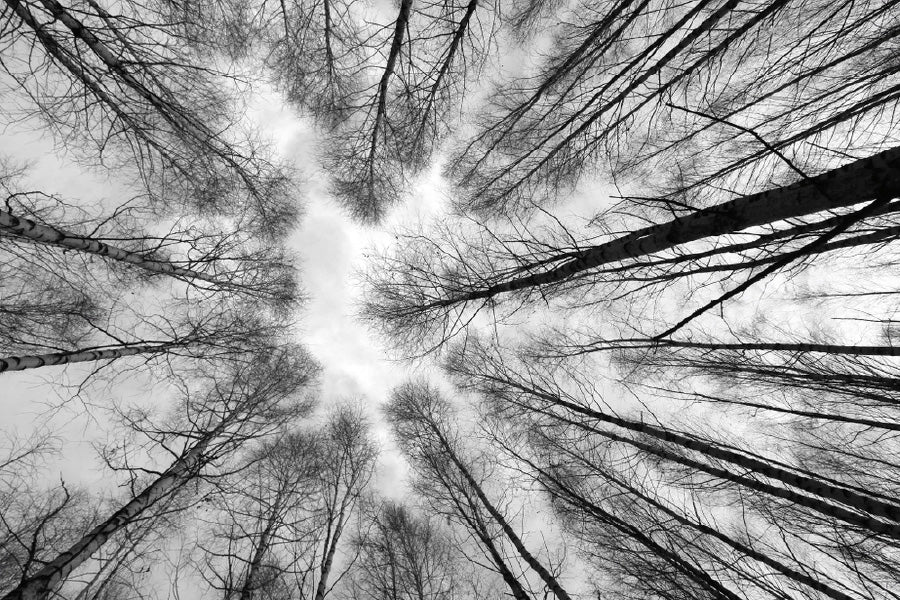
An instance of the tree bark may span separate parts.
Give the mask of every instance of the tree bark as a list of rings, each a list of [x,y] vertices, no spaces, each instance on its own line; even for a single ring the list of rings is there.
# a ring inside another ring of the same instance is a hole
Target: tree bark
[[[346,513],[350,497],[350,490],[349,490],[342,501],[335,526],[334,533],[327,542],[326,550],[320,568],[320,575],[314,598],[316,600],[324,600],[327,592],[327,584],[336,551],[337,545],[342,532],[346,517]]]
[[[170,343],[125,345],[120,347],[89,350],[77,350],[69,352],[51,353],[39,355],[28,355],[0,358],[0,373],[11,371],[18,371],[43,367],[68,364],[72,363],[119,359],[124,357],[142,354],[154,354],[165,353],[174,347],[187,345],[189,343]]]
[[[900,347],[890,346],[866,346],[812,343],[770,342],[701,342],[664,339],[659,340],[639,338],[598,342],[590,345],[592,350],[604,350],[608,344],[609,349],[669,347],[706,349],[710,350],[769,351],[778,351],[802,353],[810,352],[839,355],[862,356],[900,356]]]
[[[211,276],[194,270],[176,266],[166,261],[157,260],[140,253],[132,252],[112,246],[98,240],[69,233],[63,230],[40,224],[24,217],[17,217],[0,209],[0,231],[5,231],[37,243],[57,246],[90,254],[98,255],[106,258],[131,264],[152,273],[187,279],[195,279],[219,285],[229,285]]]

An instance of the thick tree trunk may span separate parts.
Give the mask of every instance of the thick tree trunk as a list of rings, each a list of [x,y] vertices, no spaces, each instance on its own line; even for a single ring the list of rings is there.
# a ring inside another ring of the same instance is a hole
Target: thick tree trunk
[[[93,555],[113,535],[134,521],[158,502],[175,491],[195,474],[201,465],[204,452],[217,433],[213,432],[205,436],[149,486],[74,544],[6,595],[2,600],[47,600],[55,589],[79,566]]]
[[[157,344],[139,344],[110,348],[87,350],[77,350],[69,352],[51,353],[40,355],[28,355],[0,358],[0,373],[11,371],[18,371],[43,367],[68,364],[72,363],[119,359],[124,357],[142,354],[155,354],[167,352],[174,347],[188,345],[185,343],[161,343]]]
[[[142,254],[125,250],[88,237],[84,237],[69,233],[59,229],[37,223],[24,217],[17,217],[0,209],[0,231],[6,231],[36,243],[52,245],[90,254],[98,255],[106,258],[131,264],[153,273],[187,279],[200,280],[219,285],[226,285],[212,276],[193,270],[177,266],[165,261],[155,260]]]
[[[649,255],[708,237],[729,234],[753,227],[830,210],[841,209],[872,200],[900,195],[900,148],[893,148],[867,158],[858,160],[839,168],[788,186],[734,199],[661,224],[646,227],[600,245],[561,255],[555,260],[560,266],[449,298],[436,304],[446,305],[492,297],[499,294],[562,282],[590,269],[610,263]]]

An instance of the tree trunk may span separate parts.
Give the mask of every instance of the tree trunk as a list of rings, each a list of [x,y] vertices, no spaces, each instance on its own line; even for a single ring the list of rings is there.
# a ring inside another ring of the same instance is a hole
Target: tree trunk
[[[594,343],[590,345],[591,350],[639,348],[653,348],[657,346],[683,348],[692,348],[713,350],[766,351],[777,351],[801,353],[813,352],[827,354],[858,356],[900,356],[900,346],[866,346],[811,343],[769,342],[701,342],[664,339],[656,340],[649,338],[636,338],[632,339],[618,339]]]
[[[79,566],[88,559],[113,535],[134,521],[155,504],[178,489],[194,475],[201,465],[205,450],[218,433],[218,428],[214,432],[207,434],[155,481],[134,498],[119,509],[105,521],[97,526],[81,539],[7,594],[2,600],[47,600],[55,589]]]
[[[661,224],[646,227],[600,245],[561,255],[553,259],[559,266],[482,289],[454,296],[436,304],[446,305],[491,297],[503,293],[562,282],[583,272],[608,263],[649,255],[707,237],[723,235],[766,224],[825,211],[845,208],[867,201],[900,195],[900,148],[893,148],[788,186],[734,199]]]
[[[0,373],[11,371],[18,371],[43,367],[90,361],[112,360],[135,355],[164,353],[174,347],[187,345],[187,343],[170,343],[128,345],[124,345],[120,347],[91,350],[77,350],[69,352],[53,353],[38,355],[11,356],[0,359]]]
[[[529,551],[501,513],[493,505],[467,468],[456,455],[449,443],[436,425],[431,424],[433,430],[440,440],[451,460],[472,488],[481,503],[496,522],[524,560],[538,575],[559,600],[571,600],[570,596],[560,585],[556,579]]]
[[[315,594],[314,600],[324,600],[327,590],[327,584],[337,545],[343,529],[350,493],[349,489],[347,494],[342,501],[334,532],[328,542],[321,566],[320,575]]]
[[[786,577],[821,593],[835,600],[854,600],[853,597],[824,583],[802,571],[790,567],[764,553],[756,550],[750,546],[735,540],[720,531],[701,522],[689,519],[679,512],[646,495],[624,482],[608,476],[604,472],[602,476],[637,497],[663,512],[683,525],[687,526],[701,533],[717,539],[737,552],[764,564]]]
[[[277,524],[282,497],[282,489],[278,494],[265,528],[261,534],[259,542],[255,547],[241,591],[240,596],[240,600],[251,600],[253,591],[256,589],[255,577],[258,572],[265,554],[269,547],[272,534]]]
[[[176,266],[166,261],[156,260],[142,254],[125,250],[88,237],[84,237],[69,233],[59,229],[37,223],[24,217],[17,217],[0,209],[0,231],[7,231],[36,243],[52,245],[100,256],[110,259],[131,264],[150,272],[180,278],[200,280],[215,284],[226,285],[212,276],[190,269]]]

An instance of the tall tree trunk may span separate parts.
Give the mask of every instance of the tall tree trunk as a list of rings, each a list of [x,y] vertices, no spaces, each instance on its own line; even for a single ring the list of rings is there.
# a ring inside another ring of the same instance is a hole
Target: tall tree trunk
[[[738,541],[716,529],[698,521],[686,517],[680,512],[672,509],[622,481],[603,474],[605,478],[654,507],[660,510],[680,523],[701,533],[717,539],[739,553],[755,560],[767,566],[786,577],[825,595],[834,600],[854,600],[853,597],[821,581],[801,570],[795,569],[771,557],[767,553],[758,551],[751,546]],[[801,565],[801,569],[807,569]]]
[[[493,540],[486,530],[482,521],[478,519],[476,510],[472,509],[472,517],[468,514],[455,496],[451,494],[457,513],[464,519],[470,530],[478,539],[489,555],[491,560],[512,594],[514,600],[532,600],[507,564]],[[473,502],[466,493],[466,501],[470,506],[474,506]]]
[[[224,423],[211,432],[207,434],[171,466],[157,479],[139,494],[53,560],[48,563],[35,574],[25,579],[13,590],[4,596],[2,600],[47,600],[53,591],[79,566],[88,559],[113,535],[134,521],[158,502],[174,492],[193,477],[201,466],[205,450],[223,427]]]
[[[0,373],[11,371],[18,371],[43,367],[68,364],[72,363],[119,359],[124,357],[142,354],[155,354],[164,353],[175,347],[190,345],[189,342],[166,342],[168,343],[124,345],[119,347],[83,350],[76,350],[69,352],[51,353],[39,355],[33,355],[11,356],[0,359]]]
[[[152,273],[187,279],[194,279],[220,285],[229,285],[207,274],[174,265],[166,261],[153,259],[143,254],[125,250],[88,237],[79,236],[56,228],[41,224],[24,217],[17,217],[0,209],[0,231],[5,231],[37,243],[57,246],[90,254],[98,255],[106,258],[131,264]]]
[[[900,195],[900,148],[893,148],[788,186],[734,199],[661,224],[646,227],[600,245],[562,254],[550,260],[561,264],[553,268],[466,293],[451,296],[435,305],[446,305],[491,297],[503,293],[562,282],[583,272],[608,263],[649,255],[707,237],[734,233],[748,228],[825,211],[846,208],[863,202]],[[526,265],[518,270],[524,271],[530,268]]]
[[[729,343],[684,341],[665,339],[658,340],[642,338],[604,341],[591,345],[601,350],[606,344],[617,349],[633,347],[637,348],[661,346],[666,347],[707,349],[712,350],[782,351],[787,352],[804,353],[813,352],[827,354],[858,356],[900,356],[900,346],[866,346],[811,343],[767,342],[737,342]]]
[[[429,91],[426,104],[413,142],[414,147],[418,147],[421,139],[425,134],[428,119],[436,100],[441,84],[452,65],[453,61],[475,11],[479,0],[470,0],[465,12],[456,29],[446,56],[442,63],[434,82]]]
[[[697,584],[719,598],[730,600],[741,600],[739,596],[711,577],[707,572],[688,561],[681,552],[674,552],[658,543],[647,533],[640,528],[616,516],[564,484],[547,472],[539,470],[547,485],[551,483],[556,487],[549,492],[579,511],[583,511],[620,532],[627,539],[632,539]]]

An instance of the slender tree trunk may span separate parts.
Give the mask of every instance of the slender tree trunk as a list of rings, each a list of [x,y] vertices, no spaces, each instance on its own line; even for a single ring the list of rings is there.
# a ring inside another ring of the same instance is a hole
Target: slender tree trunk
[[[265,554],[268,550],[272,534],[278,522],[283,490],[280,490],[276,498],[275,503],[270,514],[265,527],[255,548],[248,569],[240,595],[240,600],[251,600],[253,592],[257,586],[255,579],[256,575],[259,571]]]
[[[40,224],[24,217],[17,217],[0,209],[0,231],[6,231],[37,243],[57,246],[90,254],[98,255],[106,258],[131,264],[153,273],[187,279],[194,279],[220,285],[228,285],[211,276],[194,270],[177,266],[165,261],[153,259],[142,254],[125,250],[88,237],[83,237],[52,227]]]
[[[538,468],[538,472],[545,478],[545,484],[552,483],[551,493],[579,511],[584,511],[598,519],[602,523],[608,524],[620,532],[627,538],[633,539],[680,572],[699,585],[713,593],[716,597],[731,600],[742,600],[739,596],[714,579],[704,570],[684,559],[681,553],[673,552],[659,544],[646,532],[611,513],[566,485],[551,474]]]
[[[562,282],[583,272],[608,263],[649,255],[707,237],[734,233],[748,228],[825,211],[849,207],[867,201],[900,195],[900,148],[894,148],[790,185],[734,199],[661,224],[646,227],[600,245],[561,255],[552,260],[561,264],[550,269],[466,293],[452,296],[434,305],[445,305],[492,297],[499,294]]]
[[[478,539],[487,552],[504,582],[510,590],[515,600],[532,600],[516,577],[509,568],[489,534],[485,529],[481,520],[476,518],[474,509],[471,518],[466,512],[454,495],[450,493],[459,514],[465,521],[469,528]],[[467,496],[466,501],[471,505],[473,501]]]
[[[834,588],[806,573],[790,567],[764,553],[756,550],[750,546],[735,540],[731,537],[703,523],[689,519],[679,512],[674,510],[625,483],[604,473],[602,476],[681,523],[701,533],[719,540],[737,552],[761,563],[788,578],[825,595],[834,600],[855,600],[852,596]]]
[[[342,533],[345,522],[347,509],[350,497],[349,489],[341,503],[334,532],[327,545],[324,557],[320,567],[320,575],[314,598],[316,600],[324,600],[327,590],[328,579],[332,566],[338,542]]]
[[[157,479],[134,498],[119,509],[108,518],[34,574],[23,581],[13,590],[4,596],[2,600],[47,600],[55,589],[79,566],[88,559],[113,535],[134,521],[158,502],[175,491],[194,476],[202,463],[205,450],[221,429],[222,425],[205,436],[171,466]]]
[[[368,160],[369,168],[368,189],[371,202],[376,200],[374,186],[375,177],[374,168],[378,137],[382,128],[385,117],[387,102],[388,86],[395,69],[397,58],[399,57],[408,23],[413,0],[401,0],[399,13],[395,24],[392,42],[384,69],[378,87],[375,117],[372,129]]]
[[[633,438],[598,429],[580,421],[570,421],[551,412],[538,410],[553,418],[559,419],[612,440],[624,443],[674,462],[776,497],[782,498],[858,527],[895,539],[900,540],[900,506],[849,489],[831,485],[820,480],[790,471],[751,456],[732,451],[724,447],[650,425],[605,414],[564,400],[560,397],[500,378],[488,377],[493,381],[509,386],[555,405],[579,414],[697,452],[711,458],[735,465],[746,472],[759,474],[810,494],[802,494],[786,487],[779,487],[708,464]],[[850,510],[826,501],[833,500],[853,508]],[[535,407],[522,406],[530,411]],[[891,523],[875,517],[887,518]]]
[[[453,61],[475,11],[479,0],[470,0],[462,19],[454,33],[452,40],[445,59],[442,63],[437,76],[428,93],[426,106],[423,111],[423,115],[416,134],[414,143],[417,148],[419,141],[425,133],[428,118],[437,97],[442,81],[451,68]]]
[[[813,352],[827,354],[858,356],[900,356],[900,346],[867,346],[809,343],[771,342],[736,342],[730,343],[683,341],[666,339],[656,340],[649,338],[635,338],[599,342],[590,345],[592,350],[632,348],[652,348],[657,346],[716,350],[779,351],[801,353]]]
[[[454,450],[436,425],[430,424],[433,430],[440,440],[450,459],[472,488],[481,503],[496,522],[524,560],[538,575],[559,600],[572,600],[568,594],[549,571],[529,551],[501,513],[490,501],[468,469],[457,456]]]
[[[155,354],[164,353],[175,347],[186,346],[190,342],[177,343],[170,342],[166,343],[125,345],[120,347],[85,350],[35,355],[12,356],[0,358],[0,373],[11,371],[18,371],[48,366],[63,365],[72,363],[119,359],[124,357],[142,354]]]

